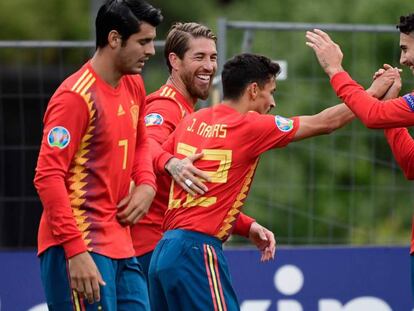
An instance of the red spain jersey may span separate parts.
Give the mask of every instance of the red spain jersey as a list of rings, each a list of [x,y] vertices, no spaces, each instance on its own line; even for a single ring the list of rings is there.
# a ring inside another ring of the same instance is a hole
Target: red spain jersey
[[[185,118],[163,146],[167,151],[172,153],[179,158],[183,158],[189,155],[202,152],[204,154],[203,158],[195,163],[196,166],[210,175],[212,181],[206,184],[210,190],[203,196],[192,197],[172,182],[168,209],[165,214],[163,226],[164,230],[183,229],[200,232],[226,240],[231,232],[249,191],[254,175],[260,154],[272,148],[283,147],[292,141],[299,126],[299,118],[287,119],[279,116],[263,115],[253,112],[242,114],[223,103],[214,107],[203,109]]]
[[[146,100],[145,119],[151,152],[153,159],[163,163],[172,156],[162,149],[162,145],[167,139],[170,134],[175,131],[176,127],[186,115],[191,114],[194,110],[193,104],[187,102],[183,95],[172,85],[163,85],[159,90],[147,96]],[[140,256],[153,250],[163,234],[162,225],[164,214],[167,208],[168,204],[171,181],[171,177],[165,173],[162,163],[162,169],[157,172],[157,192],[152,204],[148,212],[136,225],[132,226],[131,231],[136,256]],[[250,226],[254,219],[243,214],[237,224],[235,232],[241,235],[247,236]],[[158,163],[154,163],[154,167],[158,167]]]
[[[345,72],[340,72],[333,76],[331,80],[331,84],[337,94],[362,122],[366,127],[389,129],[385,131],[386,136],[389,144],[397,161],[403,170],[407,178],[414,179],[414,160],[413,162],[414,142],[406,129],[401,129],[401,127],[407,127],[414,126],[414,92],[392,100],[381,101],[371,96]],[[411,253],[414,254],[414,218],[413,216],[411,247]]]
[[[117,220],[117,203],[128,194],[131,176],[136,184],[149,184],[155,188],[155,181],[142,113],[144,107],[145,91],[142,79],[138,75],[124,76],[116,88],[111,87],[96,74],[88,62],[77,72],[63,82],[50,100],[44,119],[43,137],[36,170],[35,184],[44,208],[40,223],[38,239],[38,254],[55,245],[63,245],[67,258],[88,250],[116,259],[132,257],[134,253],[129,228],[121,225]]]
[[[403,171],[406,178],[410,180],[414,180],[414,140],[406,128],[395,128],[391,129],[385,129],[385,135],[395,158],[397,162]],[[412,229],[412,234],[410,252],[412,254],[414,254],[414,218],[413,216]]]
[[[150,145],[151,154],[154,159],[159,157],[160,154],[165,154],[161,146],[175,129],[184,116],[193,112],[195,108],[171,85],[164,85],[157,91],[147,96],[146,101],[145,118],[145,122]],[[169,189],[171,184],[171,180],[170,176],[162,172],[157,172],[157,193],[147,214],[135,225],[131,227],[131,232],[136,256],[140,256],[153,250],[158,242],[161,238],[163,232],[161,226],[163,219],[164,213],[168,204]],[[165,156],[169,159],[172,155],[166,154]]]

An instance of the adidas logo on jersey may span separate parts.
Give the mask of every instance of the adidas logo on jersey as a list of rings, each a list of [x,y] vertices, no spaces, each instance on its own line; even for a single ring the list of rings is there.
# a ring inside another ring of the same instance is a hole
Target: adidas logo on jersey
[[[121,104],[120,104],[118,108],[118,112],[117,115],[120,116],[125,114],[125,112]]]

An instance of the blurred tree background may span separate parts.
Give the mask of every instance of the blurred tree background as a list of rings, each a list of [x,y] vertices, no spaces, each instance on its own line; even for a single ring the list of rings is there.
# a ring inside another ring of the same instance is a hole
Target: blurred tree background
[[[411,186],[395,164],[381,131],[367,130],[357,120],[345,128],[331,135],[293,144],[285,149],[269,151],[261,160],[245,211],[273,230],[281,243],[288,244],[394,244],[409,243],[413,198],[410,190]],[[195,21],[203,23],[217,31],[217,20],[221,17],[231,20],[282,22],[358,24],[397,24],[400,16],[412,12],[412,3],[405,1],[376,0],[368,1],[316,0],[312,1],[250,0],[151,0],[153,5],[162,9],[165,19],[157,30],[159,40],[163,40],[171,24],[177,21]],[[61,80],[56,79],[42,86],[42,95],[34,100],[40,108],[35,113],[20,93],[34,89],[36,72],[30,70],[39,67],[39,59],[52,63],[60,59],[66,60],[59,70],[61,78],[78,68],[94,51],[76,49],[69,51],[43,50],[38,52],[6,50],[1,51],[0,92],[1,120],[11,120],[0,137],[0,144],[7,145],[8,140],[13,141],[10,145],[38,144],[41,136],[41,117],[49,97]],[[312,51],[305,46],[304,31],[288,32],[255,31],[251,51],[288,62],[288,78],[279,82],[276,95],[277,113],[285,116],[313,114],[338,102]],[[0,18],[1,40],[93,40],[93,8],[102,2],[97,0],[56,1],[52,0],[13,0],[0,3]],[[399,61],[398,32],[381,35],[358,33],[332,33],[333,38],[343,47],[345,68],[366,88],[370,84],[372,73],[385,62],[397,65]],[[6,200],[0,201],[0,246],[35,246],[34,234],[41,208],[35,198],[24,205]],[[5,197],[36,196],[31,185],[37,152],[36,148],[30,154],[19,157],[25,163],[17,175],[13,169],[0,178],[0,195]],[[148,93],[154,91],[166,80],[167,72],[160,49],[157,56],[150,60],[144,74]],[[232,29],[227,34],[227,58],[240,52],[244,32]],[[23,142],[14,138],[22,121],[35,123]],[[405,69],[403,94],[410,91],[414,83],[411,73]],[[4,168],[13,165],[16,154],[9,154],[3,150],[1,163]],[[17,227],[30,232],[9,240],[5,232]],[[14,83],[5,78],[17,69],[23,72]],[[14,87],[16,92],[17,108],[9,107],[13,96],[6,96]],[[46,77],[57,68],[47,65],[41,65]],[[37,209],[36,215],[22,220],[21,211],[30,216],[34,204]],[[6,216],[10,207],[19,210],[13,217]],[[24,178],[24,191],[19,183]],[[235,238],[232,242],[236,244],[242,240]],[[15,225],[10,219],[14,219],[19,225]]]

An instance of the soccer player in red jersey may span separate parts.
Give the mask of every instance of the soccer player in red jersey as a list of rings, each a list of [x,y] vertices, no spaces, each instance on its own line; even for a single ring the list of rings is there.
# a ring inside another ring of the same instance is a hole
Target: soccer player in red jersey
[[[175,129],[179,123],[185,116],[194,112],[194,107],[198,99],[207,99],[217,67],[216,37],[210,29],[203,25],[196,23],[176,23],[171,28],[166,38],[164,55],[167,63],[170,75],[165,85],[155,92],[147,96],[146,103],[145,121],[153,158],[157,159],[159,154],[163,153],[162,144]],[[131,229],[132,236],[136,255],[146,275],[148,274],[148,269],[153,250],[162,236],[162,225],[163,217],[168,205],[169,191],[172,179],[164,171],[157,173],[157,193],[147,214],[135,225]],[[234,229],[233,233],[248,237],[262,250],[262,260],[273,258],[275,249],[275,241],[273,233],[261,226],[248,216],[241,214]],[[202,184],[188,189],[194,193],[198,191],[203,195],[205,188]],[[189,187],[185,183],[181,183],[185,187]]]
[[[143,117],[145,90],[140,74],[147,59],[154,54],[155,27],[163,20],[159,10],[140,0],[108,0],[100,7],[96,20],[96,52],[86,64],[62,83],[51,98],[45,115],[43,137],[34,181],[43,206],[38,238],[38,252],[41,264],[41,275],[49,310],[149,310],[147,287],[144,276],[136,259],[130,234],[129,225],[136,222],[136,211],[150,205],[155,193],[156,186]],[[132,178],[137,186],[129,196],[129,183]]]
[[[365,125],[369,128],[383,128],[388,142],[397,161],[403,170],[407,179],[414,179],[414,141],[405,127],[414,126],[414,92],[409,93],[401,97],[382,101],[372,97],[364,91],[362,87],[355,82],[342,67],[342,59],[343,55],[339,47],[325,32],[316,29],[312,32],[307,32],[306,36],[308,41],[306,44],[314,50],[321,65],[330,78],[332,86],[338,95],[350,108],[361,121]],[[400,63],[410,68],[414,75],[414,13],[404,16],[400,16],[400,23],[396,26],[400,31],[400,44],[401,52]],[[412,233],[410,255],[411,253],[411,271],[412,293],[414,298],[414,216],[413,218]],[[400,86],[400,82],[397,78],[389,97],[394,97],[398,96]],[[387,67],[388,71],[394,71],[397,77],[399,70]]]
[[[287,118],[267,114],[275,105],[273,95],[276,89],[275,77],[280,69],[278,64],[263,56],[248,54],[241,54],[228,61],[225,65],[222,74],[224,102],[211,108],[202,109],[184,118],[173,133],[163,145],[166,151],[181,159],[201,152],[204,156],[195,163],[198,168],[210,176],[210,182],[205,183],[210,190],[203,195],[192,196],[172,182],[168,209],[164,216],[163,228],[167,230],[155,249],[150,266],[149,275],[151,306],[153,310],[239,310],[237,299],[231,283],[226,261],[222,249],[222,242],[227,239],[239,215],[252,183],[259,156],[267,150],[274,148],[282,148],[291,142],[318,135],[329,133],[351,121],[355,115],[343,104],[329,108],[315,115]],[[162,168],[164,163],[157,163]]]

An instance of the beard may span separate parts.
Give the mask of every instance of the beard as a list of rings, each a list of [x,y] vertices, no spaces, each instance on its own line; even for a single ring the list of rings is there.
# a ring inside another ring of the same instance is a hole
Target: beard
[[[190,95],[190,96],[204,100],[208,99],[210,88],[211,90],[212,79],[210,79],[210,81],[207,87],[203,88],[201,88],[197,87],[195,81],[193,81],[197,78],[191,73],[187,72],[182,76],[182,80],[186,88]]]

